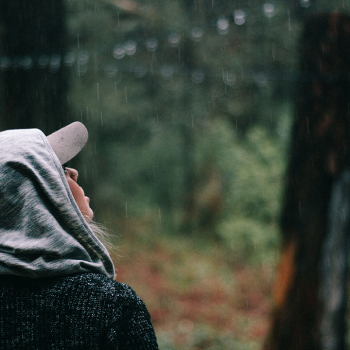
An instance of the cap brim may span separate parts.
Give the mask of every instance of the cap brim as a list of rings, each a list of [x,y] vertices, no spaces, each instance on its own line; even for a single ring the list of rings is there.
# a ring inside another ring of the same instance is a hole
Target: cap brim
[[[59,160],[62,165],[66,163],[77,155],[84,147],[88,139],[88,132],[86,128],[82,123],[78,122],[74,122],[47,136],[47,138]]]

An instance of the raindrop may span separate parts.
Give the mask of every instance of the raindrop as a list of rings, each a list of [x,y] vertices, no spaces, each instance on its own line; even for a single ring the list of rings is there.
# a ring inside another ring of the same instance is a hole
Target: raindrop
[[[193,71],[191,77],[193,82],[197,84],[202,83],[204,81],[205,77],[205,76],[204,72],[200,69],[197,69]]]
[[[193,28],[191,32],[191,36],[192,40],[196,41],[197,42],[201,41],[203,36],[203,31],[200,27],[196,27],[194,28]]]
[[[310,7],[311,3],[310,4],[310,0],[300,0],[300,5],[305,8],[306,8]]]
[[[78,58],[79,64],[84,65],[86,65],[89,59],[89,53],[86,51],[81,51],[80,53],[79,51]]]
[[[61,56],[59,55],[52,55],[49,62],[49,67],[51,71],[55,72],[59,70],[61,63]]]
[[[135,67],[134,72],[136,77],[141,78],[142,78],[147,74],[148,70],[146,66],[142,65],[139,65]]]
[[[272,18],[274,16],[275,12],[275,8],[273,4],[269,3],[265,3],[263,6],[264,13],[267,18]]]
[[[116,59],[122,59],[125,55],[125,50],[123,45],[117,45],[114,49],[113,53],[113,57]]]
[[[107,77],[111,78],[115,76],[118,70],[117,66],[112,64],[108,64],[110,65],[106,65],[105,69],[105,73],[107,76]]]
[[[135,54],[136,53],[137,43],[135,41],[131,40],[130,40],[126,42],[124,46],[125,52],[126,55],[130,56]]]
[[[234,19],[234,22],[238,25],[243,25],[245,23],[245,19],[246,15],[244,11],[242,10],[235,10],[233,15]]]
[[[171,78],[174,73],[174,68],[171,66],[165,65],[167,66],[162,66],[160,71],[162,76],[165,78]]]
[[[169,35],[168,40],[169,46],[173,47],[177,47],[179,45],[181,38],[181,36],[179,34],[175,33]]]
[[[222,17],[218,19],[217,24],[217,30],[220,35],[224,35],[228,33],[229,26],[229,22],[226,18]]]
[[[49,60],[49,56],[45,55],[40,55],[42,56],[39,56],[38,60],[38,64],[39,68],[46,68],[48,64],[50,59]]]
[[[85,74],[87,71],[87,64],[79,64],[79,60],[78,62],[77,69],[78,76]]]
[[[225,85],[231,86],[235,84],[236,79],[236,75],[234,73],[227,71],[223,73],[223,80]]]
[[[157,50],[158,46],[158,40],[155,38],[149,38],[148,40],[147,38],[146,44],[146,48],[148,52],[155,52]]]
[[[23,68],[27,70],[32,68],[33,64],[33,61],[31,57],[30,56],[26,56],[24,57],[20,60],[20,64]]]
[[[11,60],[6,56],[2,56],[1,58],[0,65],[1,70],[6,70],[10,68],[11,64]]]
[[[256,74],[255,75],[255,82],[259,87],[263,87],[266,86],[268,79],[267,80],[267,76],[264,72],[260,72]]]
[[[65,54],[63,61],[65,66],[69,67],[73,65],[75,61],[75,54],[73,52],[69,52]]]

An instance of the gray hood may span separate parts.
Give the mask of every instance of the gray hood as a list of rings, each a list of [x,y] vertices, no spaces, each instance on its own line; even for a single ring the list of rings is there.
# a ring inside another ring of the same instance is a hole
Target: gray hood
[[[106,249],[89,228],[72,195],[65,177],[63,169],[56,155],[52,149],[45,135],[38,129],[0,131],[0,274],[7,274],[36,278],[69,275],[90,272],[101,273],[113,278],[114,274],[113,264]]]

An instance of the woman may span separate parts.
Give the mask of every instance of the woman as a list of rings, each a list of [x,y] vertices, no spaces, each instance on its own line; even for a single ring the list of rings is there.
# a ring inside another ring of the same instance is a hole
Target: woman
[[[129,286],[114,281],[114,267],[107,250],[94,234],[88,224],[93,214],[83,190],[77,183],[78,174],[76,170],[61,166],[74,157],[84,146],[87,140],[87,129],[80,123],[73,123],[46,137],[39,129],[13,130],[0,132],[0,349],[158,349],[155,335],[146,306]]]

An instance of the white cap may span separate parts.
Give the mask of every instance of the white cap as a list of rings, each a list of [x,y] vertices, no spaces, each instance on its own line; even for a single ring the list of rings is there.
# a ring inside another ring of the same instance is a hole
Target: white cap
[[[80,122],[74,122],[47,136],[47,138],[62,165],[66,163],[73,158],[82,150],[86,143],[88,139],[88,132],[85,126]]]

